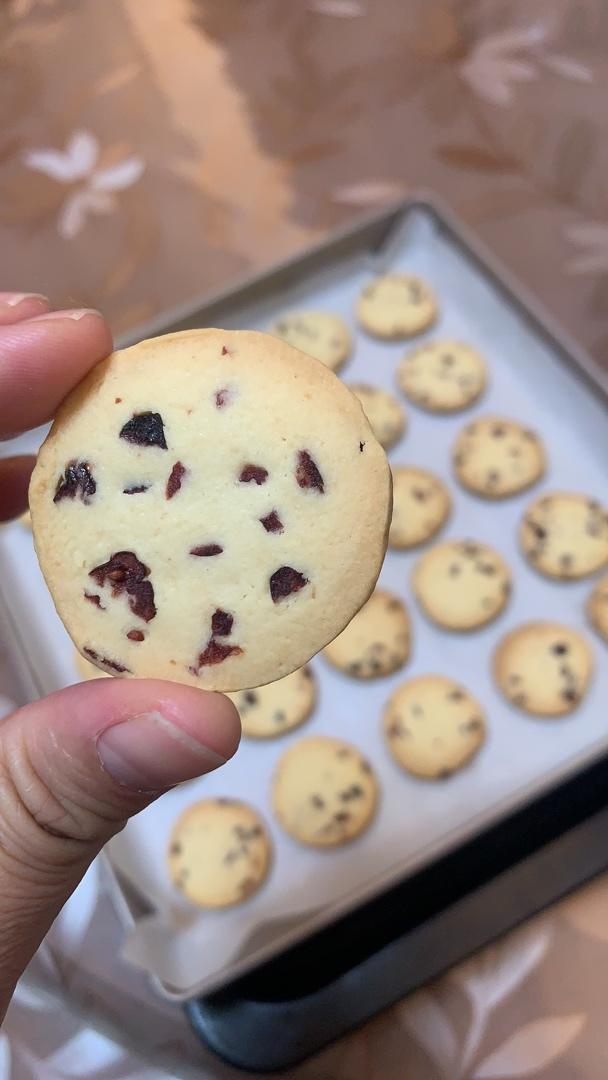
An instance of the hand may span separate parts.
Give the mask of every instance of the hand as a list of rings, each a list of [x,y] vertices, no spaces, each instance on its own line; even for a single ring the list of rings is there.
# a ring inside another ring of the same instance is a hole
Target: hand
[[[102,679],[70,687],[20,709],[0,723],[0,1024],[16,982],[63,905],[100,849],[131,817],[173,785],[216,768],[235,753],[239,737],[238,714],[229,700],[221,695],[163,681]],[[111,335],[100,313],[86,311],[50,312],[48,302],[42,297],[0,293],[0,440],[49,420],[64,397],[95,363],[112,351]],[[12,518],[27,507],[27,484],[35,459],[24,456],[0,459],[0,521]]]

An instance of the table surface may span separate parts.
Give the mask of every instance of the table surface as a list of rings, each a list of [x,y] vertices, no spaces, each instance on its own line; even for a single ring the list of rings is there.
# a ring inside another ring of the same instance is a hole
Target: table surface
[[[306,247],[333,228],[422,187],[435,190],[466,220],[599,363],[608,368],[608,110],[608,4],[596,0],[380,0],[216,0],[5,0],[0,13],[0,247],[4,286],[47,293],[56,304],[100,306],[118,334]],[[602,878],[290,1073],[290,1080],[423,1080],[507,1077],[600,1080],[608,1071],[604,1005],[608,988],[608,878]],[[232,1071],[205,1058],[173,1011],[152,998],[143,977],[125,968],[117,956],[119,925],[93,871],[58,922],[10,1011],[0,1042],[0,1077],[21,1080],[85,1076],[91,1080],[154,1080],[171,1076],[237,1077]],[[94,1032],[69,1003],[59,1006],[39,985],[75,996],[99,1029]]]

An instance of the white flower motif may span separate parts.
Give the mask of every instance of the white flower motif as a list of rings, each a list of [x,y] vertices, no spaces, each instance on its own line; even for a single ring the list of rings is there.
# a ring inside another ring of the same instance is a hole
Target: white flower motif
[[[581,249],[581,253],[570,260],[566,267],[569,272],[577,274],[608,272],[608,223],[598,222],[589,222],[567,226],[564,230],[564,236]]]
[[[514,98],[513,83],[530,81],[538,78],[538,67],[528,60],[521,59],[521,53],[529,53],[542,44],[547,35],[547,28],[539,24],[519,30],[508,31],[491,35],[477,44],[459,68],[461,76],[474,92],[493,104],[504,106],[510,105]]]
[[[66,240],[73,239],[83,227],[89,213],[110,213],[116,208],[117,202],[114,192],[126,189],[136,183],[141,177],[145,169],[145,162],[137,156],[126,157],[115,165],[104,168],[96,168],[100,150],[99,142],[93,134],[85,130],[78,130],[72,134],[63,152],[52,149],[31,150],[26,152],[23,159],[26,166],[44,174],[62,184],[78,184],[67,196],[61,209],[57,224],[59,234]]]

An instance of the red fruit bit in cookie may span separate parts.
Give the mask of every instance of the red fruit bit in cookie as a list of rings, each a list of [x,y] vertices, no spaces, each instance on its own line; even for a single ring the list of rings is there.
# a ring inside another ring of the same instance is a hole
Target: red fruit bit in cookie
[[[232,630],[234,619],[232,615],[217,608],[212,616],[211,623],[212,635],[217,636],[229,636]]]
[[[283,566],[276,571],[270,578],[269,584],[271,597],[275,604],[291,594],[300,590],[309,583],[307,578],[298,571],[291,567],[287,566]]]
[[[209,557],[218,555],[223,552],[223,548],[218,544],[210,543],[212,544],[200,545],[190,550],[191,555],[202,557]]]
[[[222,346],[221,355],[226,356],[224,355],[229,355],[229,351],[227,347],[224,345]]]
[[[101,597],[97,594],[91,594],[85,591],[84,594],[85,599],[92,603],[95,606],[102,610],[106,610],[104,606],[101,603]]]
[[[218,642],[212,637],[205,649],[198,657],[198,668],[205,666],[214,665],[222,662],[231,655],[237,655],[242,653],[242,649],[238,646],[232,646],[224,643]]]
[[[265,483],[268,476],[268,471],[263,467],[253,464],[246,464],[243,467],[239,476],[239,482],[244,483],[255,482],[255,484],[259,486]]]
[[[215,404],[217,408],[222,408],[229,403],[231,396],[231,392],[229,388],[225,387],[215,392]]]
[[[93,650],[87,647],[84,647],[83,651],[90,659],[118,673],[131,673],[129,669],[120,663],[101,656]]]
[[[116,397],[115,400],[115,404],[123,403],[122,402],[123,399],[120,397]]]
[[[145,640],[145,636],[143,632],[137,629],[133,629],[126,634],[127,638],[132,641],[137,642],[141,642]]]
[[[113,554],[107,562],[95,568],[88,574],[102,587],[108,579],[111,584],[113,598],[124,592],[128,595],[130,608],[133,613],[148,623],[157,615],[154,600],[154,590],[151,582],[144,580],[150,573],[149,568],[142,563],[133,552],[125,551]]]
[[[260,520],[264,528],[268,532],[283,532],[284,528],[283,524],[276,510],[274,510]]]
[[[142,446],[155,446],[167,450],[167,444],[165,438],[163,421],[160,413],[145,412],[134,414],[132,418],[124,424],[120,432],[120,437],[131,443]]]
[[[64,473],[58,480],[53,500],[56,504],[66,497],[73,500],[78,497],[87,506],[90,502],[90,498],[96,493],[96,482],[93,476],[88,462],[72,460],[66,466]]]
[[[183,479],[188,470],[186,468],[179,460],[174,465],[169,476],[166,487],[166,498],[169,500],[180,490]]]
[[[321,474],[315,462],[307,450],[302,450],[298,452],[298,462],[295,473],[297,483],[302,488],[312,488],[324,493],[324,482]]]

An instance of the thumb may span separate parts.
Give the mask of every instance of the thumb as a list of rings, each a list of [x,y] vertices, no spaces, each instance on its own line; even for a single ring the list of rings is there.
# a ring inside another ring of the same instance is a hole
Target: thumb
[[[128,818],[145,807],[167,788],[216,768],[234,754],[239,740],[239,719],[231,702],[221,695],[161,681],[107,679],[76,685],[22,708],[0,722],[0,1024],[18,978],[63,905],[102,846],[123,827]]]

